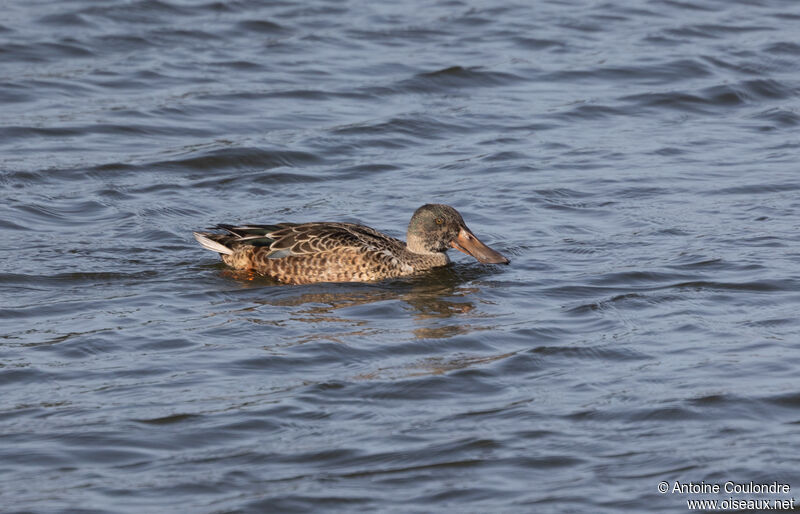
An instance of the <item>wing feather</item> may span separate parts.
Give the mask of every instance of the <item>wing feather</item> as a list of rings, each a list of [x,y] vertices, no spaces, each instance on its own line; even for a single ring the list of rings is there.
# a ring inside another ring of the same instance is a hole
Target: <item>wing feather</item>
[[[351,223],[327,223],[314,222],[302,224],[284,223],[269,225],[245,225],[237,226],[221,224],[216,227],[229,233],[230,242],[239,245],[249,245],[269,248],[268,258],[281,258],[291,256],[313,255],[317,253],[335,251],[341,249],[355,249],[361,251],[378,251],[392,247],[398,244],[403,245],[402,241],[396,239],[365,226]]]
[[[365,226],[347,223],[309,223],[282,228],[267,235],[276,241],[269,247],[274,250],[289,250],[292,255],[305,255],[347,248],[363,250],[367,249],[372,250],[384,248],[401,242]]]

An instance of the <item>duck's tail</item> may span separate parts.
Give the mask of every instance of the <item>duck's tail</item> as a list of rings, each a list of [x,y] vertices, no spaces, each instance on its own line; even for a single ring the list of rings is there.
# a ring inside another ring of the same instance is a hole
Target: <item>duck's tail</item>
[[[229,242],[234,239],[229,236],[218,234],[205,233],[197,232],[193,232],[195,239],[205,248],[211,251],[226,255],[231,255],[235,252],[231,248],[225,245],[226,240]]]

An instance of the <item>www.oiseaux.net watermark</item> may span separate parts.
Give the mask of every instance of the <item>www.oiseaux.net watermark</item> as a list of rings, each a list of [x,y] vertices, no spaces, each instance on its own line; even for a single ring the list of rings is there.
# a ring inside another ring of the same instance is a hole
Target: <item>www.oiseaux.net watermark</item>
[[[727,481],[723,483],[691,482],[682,482],[677,480],[673,482],[663,481],[656,486],[660,494],[678,494],[687,496],[687,505],[690,510],[795,510],[795,497],[784,498],[791,493],[790,485],[776,482],[764,483]],[[720,498],[711,498],[710,495],[723,495],[728,497]],[[707,496],[699,499],[697,495]]]

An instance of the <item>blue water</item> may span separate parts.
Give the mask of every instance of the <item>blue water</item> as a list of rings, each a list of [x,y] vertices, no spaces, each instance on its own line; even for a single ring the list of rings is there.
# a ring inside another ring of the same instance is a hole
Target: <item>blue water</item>
[[[0,509],[4,512],[681,512],[693,498],[789,500],[800,492],[796,455],[800,449],[800,247],[799,242],[800,4],[793,1],[486,2],[474,0],[391,2],[193,2],[173,0],[41,2],[10,0],[0,16],[0,466]],[[452,266],[419,277],[374,283],[286,286],[233,273],[193,240],[191,231],[221,223],[331,220],[362,223],[402,238],[413,210],[427,202],[452,204],[481,239],[511,259],[511,266],[483,265],[455,251]],[[728,481],[789,484],[790,494],[661,494],[658,482],[723,484]]]

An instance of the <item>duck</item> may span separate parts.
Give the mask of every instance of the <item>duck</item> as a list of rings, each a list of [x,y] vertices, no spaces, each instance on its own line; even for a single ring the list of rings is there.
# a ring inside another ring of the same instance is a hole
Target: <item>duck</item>
[[[210,229],[222,232],[192,232],[202,248],[219,253],[223,262],[236,270],[246,270],[286,284],[306,284],[322,282],[369,282],[414,275],[449,264],[447,251],[453,248],[473,257],[483,264],[509,264],[509,259],[480,241],[466,225],[460,213],[452,206],[441,204],[425,204],[415,211],[408,225],[406,242],[387,235],[365,225],[335,222],[282,223],[267,225],[252,224],[240,225],[219,224]]]

